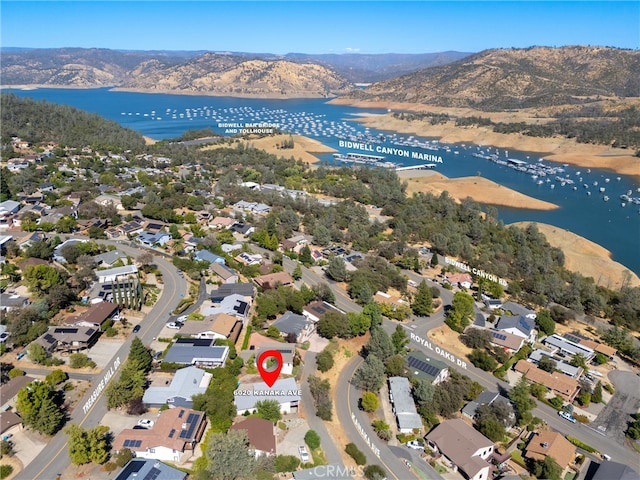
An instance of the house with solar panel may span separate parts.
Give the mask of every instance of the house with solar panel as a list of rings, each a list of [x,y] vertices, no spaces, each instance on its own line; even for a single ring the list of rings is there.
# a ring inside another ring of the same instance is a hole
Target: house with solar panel
[[[407,355],[407,368],[411,376],[418,379],[422,379],[427,381],[433,385],[436,385],[446,380],[449,376],[449,368],[447,364],[438,360],[428,357],[420,352],[412,352]]]
[[[216,368],[217,367],[223,366],[229,354],[229,346],[215,346],[215,339],[210,338],[206,339],[190,338],[178,338],[169,349],[164,358],[164,362]]]
[[[133,458],[114,479],[116,480],[185,480],[188,474],[161,462],[155,460],[137,459]]]
[[[532,344],[535,342],[537,334],[536,326],[534,318],[527,317],[520,315],[514,316],[503,315],[499,319],[495,326],[495,330],[508,333],[522,337],[528,343]]]
[[[126,429],[117,435],[113,443],[113,450],[118,452],[126,448],[132,451],[136,457],[166,461],[179,462],[184,454],[191,455],[202,438],[206,425],[205,413],[185,408],[173,408],[161,412],[152,428],[148,429]]]
[[[49,328],[46,332],[34,341],[43,346],[48,353],[52,353],[58,351],[71,352],[75,352],[89,348],[96,343],[99,337],[100,331],[98,327],[72,326],[54,326]]]
[[[547,337],[543,342],[547,346],[552,349],[552,353],[568,357],[572,357],[580,353],[585,359],[588,362],[594,357],[595,353],[594,349],[582,344],[570,340],[557,334],[554,334]]]

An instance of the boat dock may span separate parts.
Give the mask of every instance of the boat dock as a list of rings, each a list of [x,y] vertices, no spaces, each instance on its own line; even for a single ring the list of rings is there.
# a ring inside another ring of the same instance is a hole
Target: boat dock
[[[423,170],[432,169],[436,168],[436,164],[431,163],[429,164],[425,164],[409,166],[398,167],[394,170],[396,171],[400,171],[417,170]]]

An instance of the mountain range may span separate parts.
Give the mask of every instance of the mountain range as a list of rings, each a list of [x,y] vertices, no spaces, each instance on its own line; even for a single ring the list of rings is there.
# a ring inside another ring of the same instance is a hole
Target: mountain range
[[[640,90],[640,51],[608,47],[571,46],[567,47],[533,47],[522,49],[492,49],[472,54],[452,51],[428,54],[337,54],[311,55],[300,53],[281,55],[239,52],[129,51],[72,48],[54,49],[2,48],[2,85],[42,85],[76,87],[112,87],[135,91],[186,93],[233,96],[278,97],[314,97],[345,96],[356,99],[404,102],[450,107],[466,107],[482,110],[498,110],[578,104],[599,99],[638,97]],[[355,88],[359,84],[366,84],[366,88]]]

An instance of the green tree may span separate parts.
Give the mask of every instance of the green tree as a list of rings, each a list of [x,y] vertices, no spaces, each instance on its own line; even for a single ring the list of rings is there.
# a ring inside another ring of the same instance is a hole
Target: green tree
[[[474,301],[472,296],[463,292],[456,292],[453,298],[451,307],[447,313],[445,322],[453,331],[462,332],[469,324],[473,315],[473,307]]]
[[[328,263],[326,270],[327,275],[332,279],[338,282],[346,281],[348,277],[348,273],[346,269],[346,265],[343,258],[338,256],[331,256]]]
[[[383,480],[386,476],[386,472],[380,465],[375,464],[369,465],[365,467],[364,471],[364,475],[367,480]]]
[[[213,478],[223,480],[232,480],[249,478],[253,478],[254,470],[256,465],[253,451],[249,446],[247,435],[245,430],[231,430],[226,433],[215,432],[211,433],[208,439],[205,454],[209,461],[207,467],[208,478]]]
[[[555,331],[555,323],[549,311],[544,308],[537,313],[536,320],[539,330],[548,336],[553,334]]]
[[[426,316],[433,312],[433,299],[432,295],[431,290],[424,279],[418,286],[412,302],[411,304],[411,308],[414,314],[420,316]]]
[[[149,350],[142,342],[139,337],[135,336],[132,341],[127,361],[131,364],[131,369],[144,372],[145,374],[149,372],[151,368],[153,359]]]
[[[368,392],[364,392],[361,398],[360,403],[362,407],[365,411],[370,413],[376,411],[379,405],[379,400],[377,395],[370,391],[366,391]]]
[[[406,360],[404,356],[400,354],[396,354],[388,358],[385,363],[385,371],[388,376],[402,376],[406,367]]]
[[[349,326],[350,336],[360,336],[365,334],[370,328],[371,324],[371,320],[368,316],[361,313],[347,312],[347,321]]]
[[[65,430],[69,437],[68,442],[68,450],[71,461],[76,465],[80,465],[92,462],[98,464],[103,464],[108,460],[110,447],[109,440],[109,427],[100,425],[87,431],[74,424],[70,424]]]
[[[532,420],[531,410],[535,407],[535,402],[531,397],[531,391],[526,378],[522,377],[514,387],[508,392],[508,397],[514,404],[519,425],[526,425]]]
[[[374,355],[383,362],[385,361],[395,353],[395,349],[391,339],[387,332],[380,326],[371,329],[371,336],[365,347],[366,355]]]
[[[598,381],[594,387],[591,399],[594,403],[602,403],[603,401],[603,393],[602,382]]]
[[[34,363],[42,365],[48,363],[50,356],[42,345],[34,342],[35,343],[31,343],[27,349],[28,353],[28,358]]]
[[[486,350],[475,349],[467,356],[473,365],[485,371],[491,371],[495,370],[498,365],[498,363]]]
[[[69,377],[67,373],[60,369],[54,370],[45,377],[45,381],[53,387],[67,380]]]
[[[317,367],[319,371],[324,372],[328,371],[333,367],[334,363],[334,358],[333,354],[329,349],[325,348],[317,355],[316,360]]]
[[[370,353],[360,367],[355,371],[353,378],[353,382],[356,387],[373,392],[378,392],[384,383],[385,375],[385,368],[383,362],[375,355]]]
[[[57,268],[47,265],[29,265],[24,272],[24,279],[25,283],[33,293],[42,295],[47,294],[54,285],[64,284],[65,278]]]
[[[557,367],[557,362],[552,358],[546,355],[543,355],[539,361],[538,363],[538,367],[543,370],[547,372],[554,372]]]
[[[64,421],[65,414],[60,407],[60,402],[58,393],[46,382],[35,381],[28,384],[19,391],[16,406],[18,412],[22,418],[24,424],[45,435],[52,435],[58,431],[62,425]]]
[[[391,341],[393,345],[396,354],[404,354],[406,350],[406,346],[409,344],[409,339],[403,326],[401,325],[397,325],[395,330],[391,337]]]
[[[315,430],[308,430],[305,435],[304,439],[306,444],[308,445],[311,450],[315,450],[320,447],[321,442],[321,438]]]
[[[281,419],[282,415],[280,409],[280,403],[276,400],[271,400],[267,399],[256,402],[256,412],[257,416],[266,420],[272,421],[274,424]]]
[[[296,263],[296,267],[294,269],[292,273],[292,277],[294,280],[298,280],[302,278],[302,268],[300,264],[298,263]]]

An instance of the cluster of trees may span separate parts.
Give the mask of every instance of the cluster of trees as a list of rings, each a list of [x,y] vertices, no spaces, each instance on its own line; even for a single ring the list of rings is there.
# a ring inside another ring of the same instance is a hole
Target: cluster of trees
[[[119,378],[111,381],[105,390],[105,394],[108,408],[116,408],[126,405],[129,411],[139,410],[146,383],[146,374],[150,371],[152,363],[152,356],[150,352],[144,345],[140,339],[136,336],[132,341],[128,357],[122,366]],[[134,413],[143,413],[137,411]]]
[[[103,464],[109,459],[110,441],[109,427],[100,425],[92,429],[86,430],[79,426],[72,424],[63,430],[68,436],[68,449],[69,457],[74,465],[81,465],[93,462],[99,464]]]
[[[332,411],[333,407],[330,392],[330,385],[329,381],[325,379],[323,380],[311,374],[308,378],[309,389],[314,401],[316,408],[316,415],[326,421],[330,421],[332,418]]]
[[[484,435],[495,442],[499,442],[503,440],[506,433],[506,429],[512,427],[515,423],[515,415],[511,406],[508,402],[499,399],[487,405],[482,405],[478,407],[474,421],[474,427]]]
[[[232,424],[236,413],[235,405],[233,400],[234,392],[238,384],[238,379],[243,363],[242,358],[237,355],[232,343],[230,347],[229,359],[224,367],[220,367],[212,370],[212,378],[206,392],[205,393],[193,396],[193,409],[205,412],[210,423],[211,429],[215,432],[227,432]]]
[[[66,414],[63,408],[63,396],[61,391],[57,390],[48,382],[35,381],[28,384],[18,392],[16,407],[24,425],[46,435],[54,435],[63,425],[66,418]]]
[[[121,152],[128,149],[134,149],[138,152],[143,152],[145,143],[141,134],[130,129],[124,128],[114,121],[109,121],[95,114],[91,114],[67,105],[54,104],[49,102],[17,97],[13,94],[3,93],[0,97],[0,103],[2,131],[2,143],[9,143],[11,136],[17,136],[32,143],[54,141],[60,144],[78,148],[89,146],[99,149]]]

